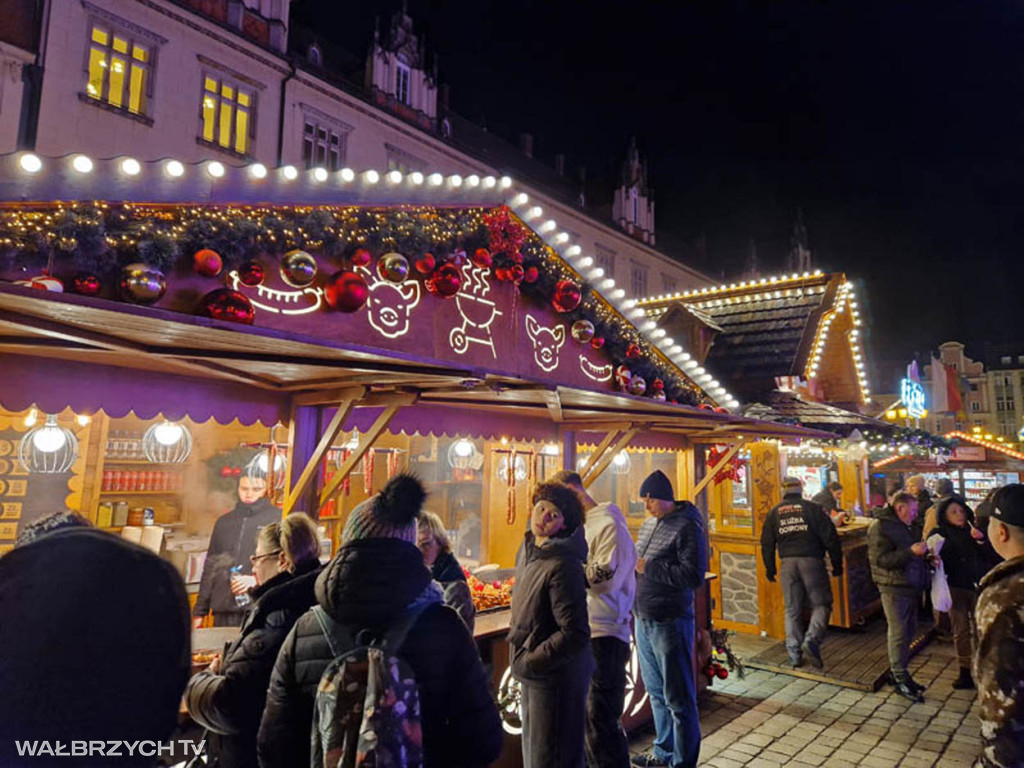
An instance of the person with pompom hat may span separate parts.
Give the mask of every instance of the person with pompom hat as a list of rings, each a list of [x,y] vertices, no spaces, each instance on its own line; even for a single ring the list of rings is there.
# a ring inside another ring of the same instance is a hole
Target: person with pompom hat
[[[426,604],[396,654],[415,672],[420,698],[424,767],[486,766],[498,758],[503,742],[501,722],[475,642],[457,612],[442,603],[442,594],[417,548],[417,522],[427,492],[413,475],[401,474],[390,480],[381,493],[353,508],[342,532],[342,546],[317,579],[314,590],[317,603],[339,625],[355,635],[364,632],[381,637],[412,608]],[[321,676],[335,656],[315,614],[311,611],[301,616],[281,647],[271,679],[257,743],[260,766],[266,768],[309,765],[310,735],[314,703]]]

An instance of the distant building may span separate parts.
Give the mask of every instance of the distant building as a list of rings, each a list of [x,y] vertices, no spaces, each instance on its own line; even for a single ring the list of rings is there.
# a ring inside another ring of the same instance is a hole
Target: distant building
[[[940,345],[938,359],[945,365],[952,366],[958,375],[963,409],[956,413],[938,413],[930,411],[927,417],[922,420],[922,428],[935,434],[943,434],[955,430],[972,431],[974,427],[980,427],[983,434],[989,434],[1008,442],[1019,442],[1019,434],[1024,425],[1024,345],[1014,348],[993,348],[986,353],[984,362],[974,360],[966,356],[964,343],[952,341]],[[923,382],[930,406],[931,401],[932,365],[926,364],[923,368]]]
[[[291,22],[289,0],[7,0],[0,24],[0,154],[26,148],[52,158],[81,152],[94,157],[133,156],[140,161],[173,158],[187,164],[213,159],[240,165],[258,162],[272,169],[290,164],[303,171],[321,167],[333,173],[344,168],[487,176],[511,175],[536,205],[594,262],[587,276],[605,282],[611,277],[623,296],[636,297],[709,285],[710,279],[655,243],[653,194],[635,141],[629,147],[618,191],[609,190],[610,206],[592,200],[581,174],[566,174],[564,154],[550,167],[535,156],[532,136],[525,134],[519,148],[449,110],[446,87],[438,82],[437,64],[403,4],[371,37],[365,58],[346,52]]]

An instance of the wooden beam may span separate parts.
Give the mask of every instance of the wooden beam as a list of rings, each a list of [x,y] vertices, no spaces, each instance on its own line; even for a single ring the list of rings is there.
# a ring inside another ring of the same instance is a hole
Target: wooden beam
[[[584,488],[587,488],[598,478],[614,459],[617,454],[626,447],[632,438],[640,431],[640,427],[633,427],[624,433],[611,449],[607,451],[601,459],[583,479]]]
[[[344,403],[350,400],[361,400],[366,394],[366,387],[355,387],[335,388],[330,390],[300,393],[293,396],[293,403],[298,406],[327,405],[337,403]]]
[[[287,515],[292,511],[296,503],[318,470],[323,457],[343,427],[346,420],[355,406],[361,393],[352,392],[348,398],[339,402],[337,411],[325,430],[293,488],[289,489],[283,508],[283,514]],[[309,510],[310,515],[314,515],[315,510]]]
[[[714,468],[709,468],[703,479],[693,488],[692,497],[694,500],[699,494],[718,473],[718,471],[725,468],[725,464],[742,448],[743,443],[736,443],[724,454]]]
[[[545,398],[548,410],[552,420],[556,423],[561,423],[563,420],[563,415],[561,401],[557,391],[550,391],[545,393]]]
[[[581,478],[585,478],[590,469],[594,466],[623,429],[617,427],[608,433],[596,449],[586,460],[579,472]]]
[[[332,477],[330,481],[320,494],[320,506],[326,503],[330,497],[347,477],[380,435],[386,428],[398,411],[405,405],[409,405],[415,402],[417,398],[417,394],[408,394],[404,403],[397,403],[387,406],[367,432],[361,438],[358,445],[349,457]]]

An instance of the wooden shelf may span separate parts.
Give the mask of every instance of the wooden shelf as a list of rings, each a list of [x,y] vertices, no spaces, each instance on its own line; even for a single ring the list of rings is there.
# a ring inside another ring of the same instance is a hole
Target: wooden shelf
[[[188,462],[151,462],[147,460],[123,459],[117,459],[104,457],[104,465],[109,464],[158,467],[183,467],[187,466]]]
[[[181,492],[179,491],[118,491],[100,491],[100,496],[130,496],[145,495],[168,496],[180,496]]]

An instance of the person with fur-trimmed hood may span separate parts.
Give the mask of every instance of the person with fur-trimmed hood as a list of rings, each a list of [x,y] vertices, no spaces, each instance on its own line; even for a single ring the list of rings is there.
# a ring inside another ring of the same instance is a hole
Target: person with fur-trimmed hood
[[[442,604],[442,595],[416,546],[418,518],[426,493],[421,481],[404,473],[390,480],[381,493],[353,508],[342,532],[342,546],[317,579],[314,590],[318,605],[342,628],[354,635],[364,631],[380,638],[412,609],[427,603],[396,653],[415,673],[420,700],[424,766],[438,768],[488,765],[500,755],[503,737],[500,719],[474,640],[456,611]],[[299,619],[282,646],[272,675],[257,742],[260,765],[264,768],[289,768],[310,763],[311,732],[314,703],[321,676],[335,656],[315,614],[312,610]]]
[[[573,490],[556,482],[545,482],[533,489],[530,526],[516,556],[516,584],[512,596],[509,641],[512,675],[521,683],[522,743],[524,768],[583,768],[585,761],[584,733],[587,692],[593,670],[584,568],[587,557],[581,501]]]

